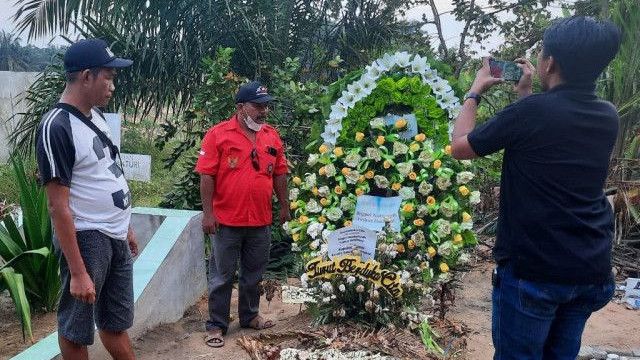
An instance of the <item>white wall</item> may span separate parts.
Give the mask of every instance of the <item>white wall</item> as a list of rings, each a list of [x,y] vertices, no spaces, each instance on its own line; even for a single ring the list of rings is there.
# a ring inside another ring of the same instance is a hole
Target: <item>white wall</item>
[[[19,113],[25,110],[25,103],[20,101],[24,93],[35,80],[38,73],[32,72],[14,72],[0,71],[0,163],[4,163],[8,159],[9,151],[8,141],[7,137],[12,130],[17,119],[13,119],[11,122],[7,122],[15,113]]]

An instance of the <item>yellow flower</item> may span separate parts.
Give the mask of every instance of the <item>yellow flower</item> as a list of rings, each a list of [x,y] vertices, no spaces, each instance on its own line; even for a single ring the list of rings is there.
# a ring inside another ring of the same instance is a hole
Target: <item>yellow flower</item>
[[[319,152],[322,154],[324,154],[329,151],[329,147],[325,144],[322,144],[319,148]]]
[[[395,122],[395,126],[397,129],[401,129],[407,126],[407,122],[404,118],[400,118]]]
[[[318,196],[318,194],[319,192],[317,187],[313,187],[312,190],[311,190],[314,196]]]
[[[326,206],[330,203],[329,200],[325,198],[321,198],[320,201],[320,202],[322,206]]]
[[[365,181],[366,179],[364,175],[360,175],[359,180],[358,178],[358,183],[361,183]]]
[[[355,140],[358,142],[360,142],[364,139],[365,135],[365,134],[361,132],[357,132],[355,136]]]
[[[408,176],[411,179],[409,180],[415,181],[417,178],[417,174],[414,172],[410,172]]]
[[[356,191],[356,195],[359,196],[364,194],[364,190],[360,188],[357,188]]]
[[[447,155],[451,155],[452,150],[451,145],[447,145],[444,150]]]
[[[410,150],[411,152],[415,152],[419,150],[420,149],[420,145],[417,143],[412,143],[410,146]]]
[[[385,169],[389,169],[392,166],[390,161],[386,160],[383,162],[383,166]]]
[[[376,144],[380,145],[380,146],[384,144],[385,142],[385,137],[383,136],[378,136],[376,140]]]
[[[428,268],[428,266],[429,266],[427,262],[426,261],[421,263],[420,264],[419,266],[421,270],[425,270],[424,269]]]
[[[290,209],[293,210],[297,209],[298,207],[298,203],[296,202],[291,202],[290,205]]]
[[[373,170],[370,170],[366,172],[364,176],[365,176],[366,179],[371,179],[373,178],[375,174]]]
[[[397,244],[396,247],[396,251],[399,253],[403,253],[405,252],[405,248],[403,244]]]
[[[341,186],[340,187],[339,185],[334,188],[334,192],[339,195],[342,194],[343,190]]]
[[[296,176],[294,178],[293,176],[292,182],[296,185],[300,185],[302,182],[301,178]]]
[[[437,253],[436,249],[434,247],[430,246],[427,250],[427,255],[428,253],[429,258],[434,258]]]
[[[468,222],[472,220],[472,219],[471,215],[466,212],[463,212],[462,214],[462,218],[463,222]]]
[[[440,168],[442,164],[441,160],[438,159],[433,162],[433,167],[434,169],[438,169]]]
[[[324,165],[323,167],[321,167],[318,171],[319,175],[323,176],[326,175],[326,169]]]
[[[449,272],[449,266],[445,263],[440,263],[439,267],[441,272],[445,273]]]
[[[346,176],[350,173],[351,169],[347,167],[345,167],[341,169],[341,173],[345,176]]]
[[[308,222],[308,220],[309,220],[307,216],[303,215],[301,215],[298,219],[298,221],[300,224],[304,224]]]
[[[415,135],[414,139],[419,142],[422,142],[426,140],[426,135],[424,133],[420,133],[420,134]]]
[[[414,240],[410,239],[407,243],[407,247],[411,250],[415,248],[416,244]]]
[[[408,213],[413,211],[414,209],[414,208],[413,204],[409,203],[408,203],[404,205],[402,209],[403,211]]]
[[[333,151],[334,154],[338,157],[340,157],[344,155],[344,151],[343,151],[342,147],[336,147]]]
[[[292,235],[292,238],[294,242],[297,242],[300,238],[300,233],[296,233]]]
[[[391,186],[392,190],[397,191],[401,188],[401,184],[399,183],[393,183]]]
[[[427,199],[427,204],[430,205],[430,206],[435,204],[436,203],[436,199],[432,196],[428,196]]]
[[[462,244],[463,240],[463,238],[461,234],[455,234],[452,241],[454,245],[457,245]]]
[[[418,218],[413,221],[413,224],[418,227],[421,227],[425,225],[425,221],[422,219]]]
[[[344,227],[348,227],[352,225],[352,221],[348,220],[343,223]]]
[[[318,222],[321,223],[325,223],[327,220],[328,219],[324,216],[320,216],[318,219]]]
[[[470,193],[469,189],[466,186],[462,185],[464,186],[460,186],[459,189],[458,189],[462,196],[466,196]]]

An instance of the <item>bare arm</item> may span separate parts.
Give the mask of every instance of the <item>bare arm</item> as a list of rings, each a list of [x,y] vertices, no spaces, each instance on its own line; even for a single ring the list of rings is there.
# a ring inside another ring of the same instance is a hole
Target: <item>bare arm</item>
[[[216,219],[212,203],[215,190],[215,178],[210,175],[200,174],[200,192],[203,211],[203,216],[202,227],[205,234],[214,234],[217,230],[218,226],[217,217]]]
[[[76,231],[71,211],[69,205],[69,187],[65,186],[54,180],[48,183],[45,189],[48,201],[48,208],[59,243],[61,249],[67,262],[71,277],[71,282],[70,289],[71,295],[83,301],[91,303],[95,302],[95,289],[92,281],[88,274],[78,246],[76,235]]]
[[[291,218],[289,210],[287,191],[287,174],[282,174],[274,177],[274,188],[278,201],[280,205],[280,222],[283,223],[290,220]]]

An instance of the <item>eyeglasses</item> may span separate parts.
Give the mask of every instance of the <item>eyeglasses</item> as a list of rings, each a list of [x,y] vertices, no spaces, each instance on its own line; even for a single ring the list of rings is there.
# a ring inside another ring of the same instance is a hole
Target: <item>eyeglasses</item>
[[[255,148],[251,151],[250,155],[253,168],[257,171],[261,170],[260,169],[260,167],[258,157],[258,153],[256,149]]]

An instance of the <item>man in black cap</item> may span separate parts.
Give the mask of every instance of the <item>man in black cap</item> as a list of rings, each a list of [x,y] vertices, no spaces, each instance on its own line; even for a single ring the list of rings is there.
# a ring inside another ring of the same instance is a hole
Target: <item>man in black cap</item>
[[[274,322],[259,315],[259,297],[258,285],[262,278],[268,261],[271,236],[272,212],[272,197],[274,189],[280,206],[280,223],[290,220],[287,193],[287,176],[288,170],[282,141],[276,130],[265,123],[269,110],[269,104],[273,99],[259,82],[252,82],[241,87],[236,96],[236,112],[231,118],[212,127],[204,137],[195,170],[201,175],[200,189],[204,215],[202,223],[203,231],[211,236],[213,248],[209,264],[209,319],[206,324],[207,335],[205,339],[208,346],[219,347],[224,345],[223,335],[228,331],[231,298],[234,275],[240,259],[239,294],[238,307],[240,326],[261,330],[273,326]]]
[[[132,325],[134,308],[132,274],[132,256],[136,256],[138,251],[135,236],[130,227],[130,194],[127,183],[117,162],[118,148],[112,144],[110,130],[99,108],[106,106],[113,95],[116,69],[130,66],[133,61],[116,58],[103,40],[87,39],[71,44],[64,57],[67,83],[59,103],[43,117],[38,130],[36,148],[39,173],[47,194],[49,210],[54,229],[54,246],[59,257],[62,292],[58,312],[58,333],[60,349],[64,359],[88,359],[87,345],[93,344],[95,325],[106,349],[115,359],[135,359],[127,330]]]

